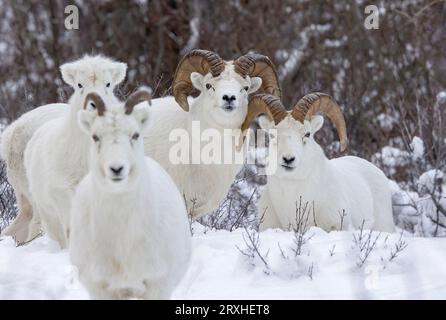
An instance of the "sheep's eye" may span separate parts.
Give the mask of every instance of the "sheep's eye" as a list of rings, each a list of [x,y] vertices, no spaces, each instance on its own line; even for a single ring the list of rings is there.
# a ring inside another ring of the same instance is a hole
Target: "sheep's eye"
[[[137,139],[141,136],[140,135],[139,133],[135,133],[134,135],[133,133],[132,139],[135,140],[139,140]]]
[[[206,87],[208,90],[212,88],[212,85],[208,83],[207,85],[206,83]]]
[[[310,132],[307,132],[304,137],[307,138],[311,137],[310,136]]]
[[[246,85],[244,88],[245,91],[248,91],[249,89],[248,85],[247,87]]]
[[[108,89],[110,87],[111,83],[107,83],[106,86]]]
[[[80,89],[83,88],[82,84],[78,83],[78,86]]]
[[[93,137],[91,138],[95,141],[93,142],[98,142],[100,140],[98,136],[95,134],[91,136]]]
[[[90,102],[90,107],[94,109],[96,109],[96,105],[92,102]]]

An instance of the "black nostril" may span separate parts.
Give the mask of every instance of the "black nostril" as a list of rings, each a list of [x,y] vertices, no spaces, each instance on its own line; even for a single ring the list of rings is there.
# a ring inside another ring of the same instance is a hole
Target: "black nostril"
[[[119,176],[123,170],[124,167],[122,166],[118,167],[110,167],[110,169],[113,173],[114,175]]]
[[[231,102],[236,100],[236,97],[233,95],[229,97],[228,95],[224,95],[222,98],[224,101]]]
[[[290,164],[295,161],[295,157],[291,157],[287,158],[288,157],[283,157],[283,159],[286,164]]]

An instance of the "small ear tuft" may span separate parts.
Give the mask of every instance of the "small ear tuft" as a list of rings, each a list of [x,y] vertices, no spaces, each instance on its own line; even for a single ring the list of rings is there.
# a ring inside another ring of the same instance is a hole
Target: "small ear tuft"
[[[141,130],[144,130],[148,125],[150,112],[148,104],[144,103],[140,103],[134,107],[133,113],[132,113],[139,124],[141,128]]]
[[[203,83],[204,77],[203,75],[197,72],[192,72],[190,78],[191,76],[191,81],[194,87],[199,90],[202,91],[203,91],[203,87],[204,87]]]
[[[86,133],[86,134],[90,134],[91,132],[91,128],[95,119],[97,115],[98,114],[94,111],[88,110],[82,110],[78,111],[78,122],[80,129]]]
[[[318,115],[312,116],[310,122],[313,133],[315,133],[321,129],[324,123],[324,119],[323,116]]]
[[[251,85],[248,91],[248,95],[249,94],[253,93],[259,90],[262,84],[262,79],[259,77],[253,77],[249,80],[251,80]]]
[[[273,121],[267,116],[263,114],[259,116],[258,115],[257,121],[260,127],[264,130],[268,130],[274,128],[274,121]]]
[[[118,85],[120,83],[125,79],[127,70],[127,65],[126,63],[116,62],[114,64],[113,62],[113,67],[111,69],[112,81],[114,85]]]
[[[77,84],[76,83],[76,76],[77,72],[76,67],[74,63],[66,63],[60,66],[60,70],[62,77],[63,81],[69,85],[74,88],[76,88]]]

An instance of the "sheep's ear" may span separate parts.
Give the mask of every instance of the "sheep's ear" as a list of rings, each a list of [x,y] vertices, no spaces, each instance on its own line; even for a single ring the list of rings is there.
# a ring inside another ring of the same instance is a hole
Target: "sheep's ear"
[[[194,87],[199,90],[202,91],[204,86],[203,84],[204,76],[197,72],[192,72],[190,78],[191,76],[191,81]]]
[[[149,122],[149,113],[150,115],[149,104],[146,102],[144,102],[139,104],[134,107],[133,114],[139,124],[141,128],[141,130],[144,130],[147,126]]]
[[[324,123],[324,119],[323,116],[317,115],[314,116],[313,115],[310,121],[311,128],[313,133],[315,133],[321,129]]]
[[[254,93],[260,89],[262,83],[262,79],[259,77],[253,77],[249,80],[251,80],[251,85],[248,91],[248,94]]]
[[[264,115],[260,115],[257,120],[260,127],[264,130],[269,130],[274,128],[274,121],[271,120],[268,116]]]
[[[78,122],[79,126],[85,133],[90,134],[93,123],[97,115],[96,111],[85,110],[82,110],[78,111]]]
[[[60,68],[61,73],[63,81],[68,84],[74,88],[76,87],[76,81],[77,69],[74,63],[64,63]]]
[[[116,85],[120,83],[125,79],[127,70],[127,64],[125,63],[121,63],[115,62],[111,70],[112,82]]]

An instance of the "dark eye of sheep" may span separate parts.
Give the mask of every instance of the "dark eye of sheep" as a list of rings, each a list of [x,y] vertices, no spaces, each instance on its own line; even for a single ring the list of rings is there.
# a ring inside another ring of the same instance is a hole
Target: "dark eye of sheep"
[[[92,138],[94,141],[94,142],[98,142],[100,140],[98,136],[95,134],[94,135],[93,133]]]
[[[135,133],[134,135],[133,133],[132,139],[135,140],[139,140],[137,139],[141,136],[140,135],[139,133]]]
[[[245,91],[248,91],[249,89],[248,85],[247,87],[246,85],[244,88]]]
[[[82,84],[78,83],[78,86],[80,89],[83,88]]]
[[[207,85],[206,83],[206,87],[208,90],[212,88],[212,85],[208,83]]]
[[[311,137],[310,136],[310,132],[307,132],[304,137],[307,138]]]
[[[90,106],[94,109],[96,109],[96,105],[92,102],[90,102]]]
[[[111,83],[107,83],[106,86],[108,89],[110,87]]]

